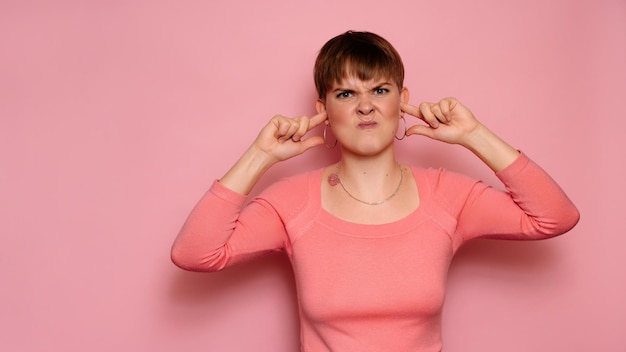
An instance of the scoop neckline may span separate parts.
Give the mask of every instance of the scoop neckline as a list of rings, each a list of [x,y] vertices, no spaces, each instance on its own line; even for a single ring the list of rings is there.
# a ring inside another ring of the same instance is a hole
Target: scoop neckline
[[[318,220],[320,224],[338,233],[354,237],[379,238],[400,235],[404,233],[410,232],[422,222],[425,217],[423,216],[425,205],[429,202],[425,202],[429,195],[425,180],[421,180],[421,175],[417,174],[414,166],[409,166],[416,184],[420,200],[418,207],[406,216],[400,219],[391,222],[379,224],[366,224],[353,222],[337,217],[331,213],[322,206],[321,192],[324,172],[324,168],[318,169],[316,177],[312,177],[311,184],[313,191],[313,197],[316,201],[319,209],[319,213]]]

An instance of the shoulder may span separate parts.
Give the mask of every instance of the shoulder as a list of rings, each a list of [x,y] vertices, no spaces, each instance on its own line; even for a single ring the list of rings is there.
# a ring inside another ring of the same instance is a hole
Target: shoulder
[[[429,187],[432,191],[445,192],[453,192],[464,188],[471,187],[480,181],[459,173],[442,168],[421,168],[413,166],[412,171],[416,178],[416,182],[418,182],[418,186]]]
[[[308,192],[311,187],[311,184],[315,181],[321,181],[322,169],[317,169],[315,170],[291,176],[282,178],[270,185],[267,189],[262,192],[262,195],[277,195],[281,197],[289,197],[293,192],[297,193]]]
[[[430,199],[436,203],[451,211],[458,208],[473,193],[487,187],[484,183],[477,179],[472,178],[457,172],[452,171],[442,168],[426,168],[412,167],[421,197],[426,199]]]
[[[261,192],[255,199],[257,201],[263,201],[268,203],[281,213],[290,212],[288,213],[296,212],[310,202],[315,192],[315,186],[320,187],[322,173],[323,169],[317,169],[308,172],[280,179]]]

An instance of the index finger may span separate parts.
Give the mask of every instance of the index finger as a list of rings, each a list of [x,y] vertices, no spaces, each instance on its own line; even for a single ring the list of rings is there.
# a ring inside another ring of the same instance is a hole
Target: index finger
[[[407,113],[412,116],[422,119],[423,119],[422,113],[421,112],[419,108],[413,105],[407,103],[401,102],[401,103],[400,107],[403,112]]]
[[[310,130],[324,122],[327,118],[327,114],[325,110],[315,115],[310,118],[309,123],[308,129]]]

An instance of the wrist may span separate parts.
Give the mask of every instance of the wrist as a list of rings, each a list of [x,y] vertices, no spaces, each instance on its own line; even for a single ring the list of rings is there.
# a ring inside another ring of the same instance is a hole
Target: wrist
[[[478,123],[476,127],[469,132],[460,144],[464,147],[474,152],[477,150],[481,149],[481,147],[489,143],[489,139],[494,137],[494,134],[482,124]]]
[[[244,153],[227,173],[220,179],[220,183],[226,187],[240,194],[247,195],[252,189],[257,182],[268,169],[277,162],[266,153],[252,144]]]
[[[495,172],[502,170],[512,163],[519,155],[519,151],[511,146],[483,125],[479,124],[467,137],[462,144],[465,148],[471,151],[491,168]]]
[[[244,153],[239,160],[238,163],[246,169],[252,174],[258,173],[262,174],[270,168],[279,161],[263,150],[252,144]]]

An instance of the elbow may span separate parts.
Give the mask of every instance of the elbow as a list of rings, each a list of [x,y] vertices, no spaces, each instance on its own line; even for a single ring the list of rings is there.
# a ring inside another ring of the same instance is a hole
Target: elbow
[[[580,219],[580,214],[577,208],[572,205],[566,209],[561,211],[561,214],[552,222],[548,225],[543,226],[543,233],[547,238],[559,236],[564,234],[568,232],[576,226]]]
[[[580,219],[580,213],[576,207],[572,205],[568,212],[567,211],[567,216],[565,216],[562,222],[562,233],[565,233],[569,231],[574,228],[579,221]]]
[[[173,264],[181,269],[185,270],[194,271],[194,266],[188,256],[179,246],[173,245],[170,252],[170,258]]]
[[[221,255],[206,256],[199,253],[195,253],[183,247],[174,244],[171,249],[170,256],[172,263],[181,269],[189,271],[200,272],[214,272],[222,270],[225,266],[225,260]]]

